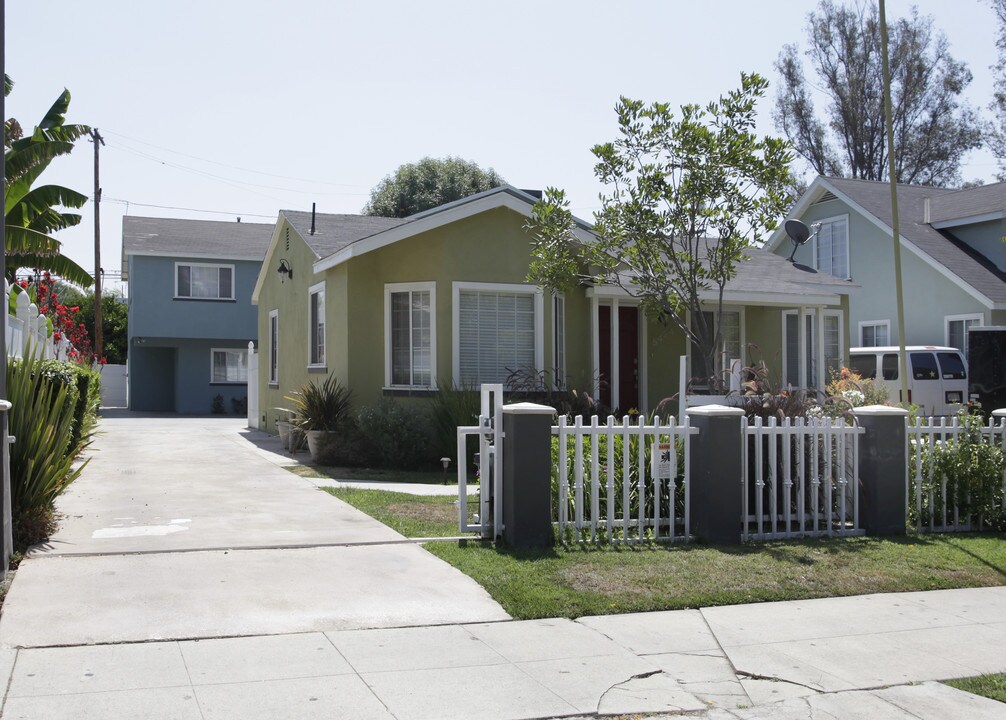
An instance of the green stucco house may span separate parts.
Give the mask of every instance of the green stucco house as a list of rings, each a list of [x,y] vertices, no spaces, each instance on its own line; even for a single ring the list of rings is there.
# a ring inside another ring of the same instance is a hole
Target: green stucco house
[[[588,391],[606,406],[647,411],[678,391],[680,357],[690,353],[682,333],[645,316],[636,300],[617,287],[586,286],[555,295],[526,281],[532,240],[524,228],[536,197],[510,186],[503,186],[403,219],[281,211],[252,296],[258,308],[259,426],[275,433],[276,408],[290,405],[284,397],[308,380],[333,373],[354,392],[357,405],[369,404],[384,396],[429,398],[443,382],[456,385],[506,381],[514,370],[567,390]],[[827,367],[841,364],[848,346],[847,307],[853,283],[797,266],[774,254],[753,248],[726,291],[725,359],[764,360],[779,374],[786,365],[809,386],[823,386]],[[575,232],[581,243],[593,239],[589,225],[580,221]],[[754,357],[746,350],[751,343],[760,348]],[[786,337],[794,349],[786,356]]]

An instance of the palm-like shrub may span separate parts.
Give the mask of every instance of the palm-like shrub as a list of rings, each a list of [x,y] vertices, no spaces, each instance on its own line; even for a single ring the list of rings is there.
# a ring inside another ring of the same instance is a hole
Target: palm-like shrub
[[[320,385],[316,380],[302,385],[287,398],[294,403],[295,418],[294,422],[304,431],[333,431],[341,429],[351,417],[352,397],[351,391],[340,383],[334,375],[329,375]]]
[[[15,547],[23,547],[44,538],[25,536],[24,528],[37,527],[44,537],[46,523],[39,521],[51,513],[53,503],[66,487],[78,477],[87,463],[74,467],[74,459],[80,447],[73,434],[78,390],[75,380],[68,382],[50,365],[33,358],[8,361],[7,374],[7,394],[12,406],[9,416],[9,430],[16,440],[10,447],[11,485],[11,502],[15,528]]]

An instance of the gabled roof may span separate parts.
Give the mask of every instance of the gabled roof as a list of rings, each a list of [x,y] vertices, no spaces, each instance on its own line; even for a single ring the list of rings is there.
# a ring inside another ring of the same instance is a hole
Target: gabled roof
[[[929,222],[937,227],[956,225],[1006,217],[1006,183],[1002,182],[938,194],[930,198]]]
[[[531,216],[531,210],[538,198],[524,191],[509,185],[502,185],[495,188],[424,211],[394,222],[392,226],[369,235],[359,237],[346,243],[333,252],[321,257],[314,267],[314,272],[320,272],[343,263],[352,258],[416,235],[498,207],[505,207],[527,216]],[[591,226],[583,220],[574,217],[575,225],[574,233],[581,239],[586,240],[591,236]],[[336,218],[361,216],[329,216]]]
[[[744,250],[746,259],[736,264],[736,275],[724,287],[726,294],[754,298],[761,296],[801,296],[805,298],[812,296],[832,296],[847,295],[859,286],[854,283],[800,264],[793,263],[781,256],[763,249],[751,247]],[[773,304],[767,300],[764,304]]]
[[[280,210],[280,216],[286,218],[290,224],[309,246],[318,258],[325,258],[337,252],[352,243],[406,222],[406,219],[347,214],[330,214],[314,213],[315,232],[311,235],[312,213],[292,210]]]
[[[990,262],[945,231],[938,229],[926,221],[927,200],[931,219],[934,201],[942,217],[962,213],[972,213],[978,207],[993,208],[1006,193],[1006,185],[998,184],[956,191],[926,186],[898,185],[898,201],[902,244],[932,266],[950,277],[987,306],[1006,305],[1006,277]],[[843,178],[827,178],[819,176],[794,207],[788,217],[799,218],[812,205],[829,192],[889,235],[893,232],[889,183]],[[787,240],[781,226],[773,235],[766,247],[771,251]]]
[[[274,228],[273,224],[124,216],[122,228],[122,280],[128,280],[128,256],[133,255],[238,260],[262,260],[269,246]]]

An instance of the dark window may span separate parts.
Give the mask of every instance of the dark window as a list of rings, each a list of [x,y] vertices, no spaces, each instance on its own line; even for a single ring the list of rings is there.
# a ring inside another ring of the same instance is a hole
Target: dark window
[[[899,380],[899,367],[898,354],[892,353],[883,354],[882,363],[882,375],[884,381]]]
[[[876,379],[877,366],[876,355],[870,354],[868,355],[852,355],[850,358],[850,370],[859,375],[865,379]]]
[[[966,379],[966,370],[961,357],[956,353],[942,352],[937,354],[943,379]]]
[[[917,352],[915,353],[910,353],[910,360],[912,368],[913,378],[916,380],[938,380],[940,377],[940,373],[934,353],[924,352]]]

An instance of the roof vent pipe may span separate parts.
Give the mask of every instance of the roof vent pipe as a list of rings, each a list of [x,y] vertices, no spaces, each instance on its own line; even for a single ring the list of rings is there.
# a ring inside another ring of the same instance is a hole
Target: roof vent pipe
[[[312,203],[311,222],[310,234],[312,237],[315,233],[316,204],[317,203]]]

